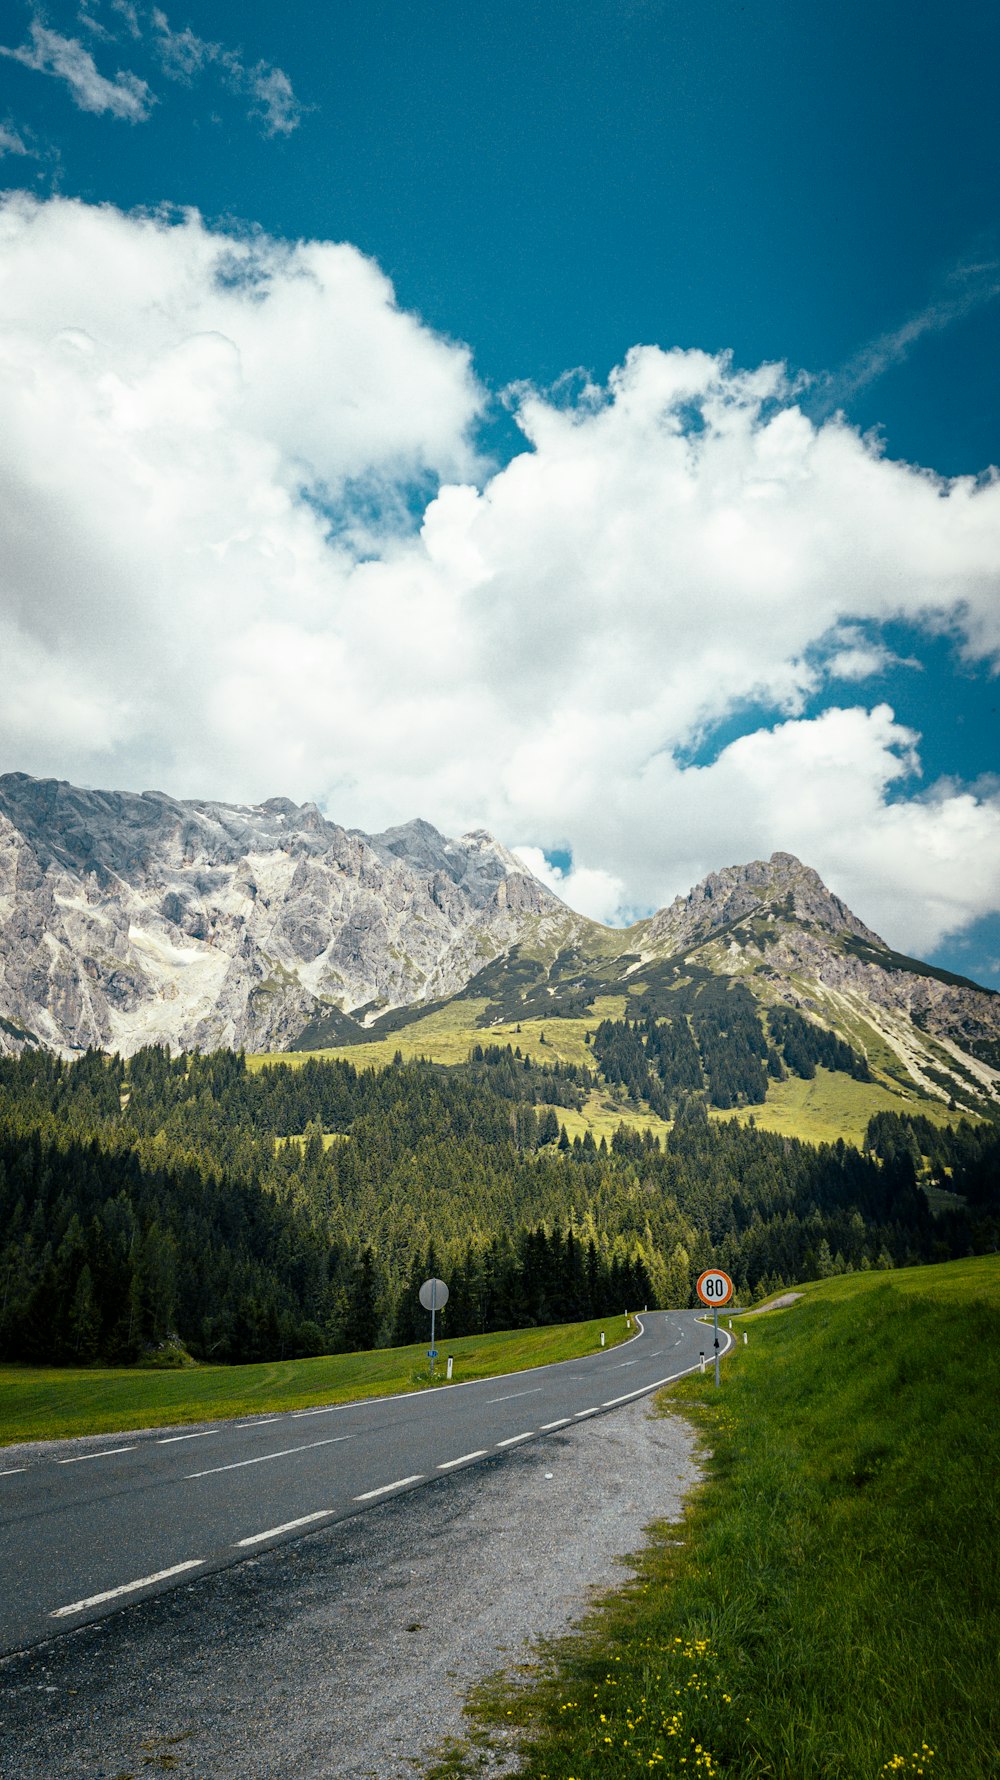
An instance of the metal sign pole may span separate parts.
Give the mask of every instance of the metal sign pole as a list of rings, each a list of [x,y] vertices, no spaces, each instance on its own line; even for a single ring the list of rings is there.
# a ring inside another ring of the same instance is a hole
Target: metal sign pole
[[[445,1282],[435,1277],[424,1282],[419,1291],[419,1302],[424,1309],[430,1312],[431,1320],[431,1347],[428,1353],[430,1364],[430,1378],[433,1383],[437,1352],[435,1344],[436,1326],[436,1312],[438,1308],[444,1309],[449,1297],[449,1289]]]
[[[716,1388],[720,1386],[720,1346],[718,1322],[719,1303],[728,1304],[733,1300],[734,1288],[732,1278],[722,1268],[709,1268],[700,1274],[695,1285],[695,1291],[700,1303],[713,1310],[714,1360],[714,1376]],[[704,1354],[700,1360],[704,1371]]]

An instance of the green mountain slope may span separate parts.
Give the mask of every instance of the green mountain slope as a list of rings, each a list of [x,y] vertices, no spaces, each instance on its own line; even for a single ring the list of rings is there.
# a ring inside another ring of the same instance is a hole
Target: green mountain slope
[[[817,874],[786,853],[767,861],[726,869],[653,917],[626,930],[607,929],[574,916],[527,920],[520,941],[480,970],[457,995],[390,1011],[360,1010],[352,1017],[338,1010],[306,1027],[295,1049],[324,1049],[380,1065],[398,1053],[448,1063],[462,1061],[477,1042],[510,1043],[534,1054],[543,1046],[560,1059],[583,1064],[603,1025],[639,1022],[644,1047],[656,1068],[599,1069],[627,1121],[640,1111],[669,1119],[678,1091],[702,1092],[712,1107],[742,1114],[751,1109],[784,1130],[797,1106],[804,1135],[857,1136],[870,1115],[892,1103],[988,1114],[1000,1105],[1000,995],[893,951],[822,884]],[[818,1068],[837,1075],[843,1127],[836,1130],[837,1109],[828,1093],[821,1107],[784,1087],[789,1076],[812,1080]]]

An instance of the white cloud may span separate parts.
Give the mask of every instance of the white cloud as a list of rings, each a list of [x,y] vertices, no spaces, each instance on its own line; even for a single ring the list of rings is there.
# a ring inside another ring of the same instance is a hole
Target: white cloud
[[[24,156],[28,156],[31,152],[20,132],[9,122],[0,124],[0,154],[14,154]]]
[[[109,10],[100,16],[101,0],[83,0],[75,17],[98,44],[113,44],[122,34],[149,51],[165,76],[188,87],[209,72],[230,92],[249,102],[248,116],[257,120],[266,136],[290,136],[310,108],[298,100],[286,71],[262,59],[248,66],[243,50],[198,36],[189,25],[175,31],[162,7],[139,8],[128,0],[113,0]],[[157,99],[146,81],[130,71],[118,70],[113,81],[101,74],[90,50],[77,39],[60,35],[36,17],[30,25],[28,41],[16,49],[0,46],[0,54],[31,69],[64,80],[80,110],[105,113],[134,122],[145,121]],[[0,125],[0,152],[30,152],[4,143],[4,130]]]
[[[218,59],[223,53],[222,45],[200,38],[188,27],[176,32],[171,29],[167,16],[160,8],[154,8],[151,15],[155,47],[165,72],[172,77],[188,82],[208,64]]]
[[[154,49],[166,74],[171,78],[189,84],[208,68],[215,67],[224,84],[233,92],[253,99],[250,115],[261,120],[266,135],[289,135],[297,128],[306,109],[296,97],[290,79],[283,70],[263,60],[248,68],[241,50],[228,49],[221,43],[200,38],[188,27],[174,32],[163,9],[154,8],[150,16]]]
[[[154,783],[182,795],[316,797],[339,820],[373,830],[420,813],[452,833],[485,823],[537,864],[562,897],[596,916],[661,903],[713,868],[781,848],[800,853],[897,946],[919,951],[998,904],[1000,809],[995,787],[926,789],[913,779],[919,744],[885,706],[863,708],[864,677],[887,664],[879,626],[891,619],[957,630],[970,654],[1000,654],[1000,484],[944,480],[886,459],[839,419],[816,426],[800,412],[778,366],[746,373],[711,355],[635,348],[605,388],[571,399],[523,389],[514,397],[526,448],[503,469],[485,475],[468,442],[483,400],[466,354],[396,308],[388,280],[352,247],[213,234],[192,214],[176,220],[18,198],[0,212],[0,372],[6,396],[0,468],[7,683],[41,688],[0,713],[0,765],[139,789]],[[710,725],[756,700],[780,715],[702,768],[678,763]],[[852,706],[805,721],[802,706],[831,670],[852,681]],[[539,856],[558,847],[572,852],[573,870],[558,878]],[[428,486],[419,533],[406,522],[418,488]]]
[[[939,289],[926,305],[896,326],[863,345],[848,362],[824,382],[823,406],[826,411],[849,398],[878,379],[892,366],[905,360],[914,346],[926,336],[941,332],[995,301],[1000,294],[1000,259],[993,255],[966,258],[951,268]]]
[[[116,117],[135,123],[146,119],[155,100],[147,83],[129,71],[119,70],[111,81],[99,72],[93,56],[78,39],[65,37],[43,25],[36,17],[29,26],[29,41],[15,49],[0,45],[0,55],[20,63],[25,67],[61,80],[66,84],[77,107],[83,111],[99,114],[107,112]]]
[[[251,94],[256,102],[252,112],[263,121],[266,135],[288,135],[297,128],[305,109],[294,94],[290,80],[283,70],[261,60],[252,69],[242,71],[245,90]]]

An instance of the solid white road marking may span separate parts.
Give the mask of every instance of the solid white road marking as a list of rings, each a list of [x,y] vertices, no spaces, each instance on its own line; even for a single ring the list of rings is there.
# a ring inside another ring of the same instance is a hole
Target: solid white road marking
[[[190,1560],[120,1586],[102,1592],[50,1612],[50,1617],[62,1617],[74,1614],[146,1587],[201,1566],[207,1560]]]
[[[312,1513],[254,1535],[241,1539],[233,1544],[238,1548],[249,1547],[287,1532],[328,1517],[335,1511],[325,1510]]]
[[[353,1500],[358,1501],[370,1500],[406,1486],[422,1480],[422,1474],[417,1474],[396,1481],[356,1496]]]
[[[166,1444],[175,1443],[195,1438],[205,1437],[222,1431],[214,1427],[213,1429],[202,1430],[187,1434],[169,1437],[159,1437],[156,1444]]]
[[[569,1416],[564,1418],[560,1418],[547,1424],[542,1424],[541,1431],[548,1431],[568,1424],[571,1419]]]
[[[487,1404],[492,1404],[507,1401],[530,1394],[540,1394],[542,1387],[534,1387],[534,1388],[491,1399],[486,1400]]]
[[[57,1463],[64,1465],[102,1458],[134,1449],[134,1445],[130,1445],[103,1451],[56,1460]]]
[[[496,1443],[497,1448],[507,1447],[532,1437],[535,1431],[531,1430],[513,1437],[509,1437]]]
[[[353,1437],[346,1435],[303,1444],[276,1452],[204,1470],[197,1473],[187,1474],[185,1480],[199,1478],[221,1472],[269,1461],[301,1451],[340,1442]]]
[[[476,1451],[468,1453],[452,1460],[441,1463],[436,1468],[440,1470],[445,1471],[476,1459],[482,1456],[486,1456],[487,1449],[481,1449]]]

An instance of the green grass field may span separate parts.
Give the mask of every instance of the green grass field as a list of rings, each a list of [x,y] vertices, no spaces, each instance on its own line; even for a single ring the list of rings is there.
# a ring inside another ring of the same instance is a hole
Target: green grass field
[[[888,1111],[926,1117],[938,1125],[957,1121],[963,1112],[950,1112],[944,1102],[896,1093],[879,1083],[855,1081],[852,1077],[818,1067],[812,1081],[791,1075],[784,1081],[769,1083],[766,1104],[741,1108],[734,1113],[713,1111],[711,1117],[724,1118],[736,1116],[744,1124],[752,1116],[757,1127],[817,1144],[834,1142],[839,1138],[860,1148],[869,1119],[877,1112]]]
[[[750,1341],[724,1363],[722,1390],[700,1375],[670,1388],[660,1406],[695,1419],[703,1435],[706,1478],[680,1525],[655,1528],[633,1581],[591,1610],[580,1631],[547,1653],[536,1676],[499,1678],[472,1702],[470,1743],[450,1751],[432,1771],[435,1777],[475,1774],[480,1750],[501,1724],[520,1726],[527,1741],[518,1774],[526,1780],[635,1780],[638,1775],[703,1776],[715,1780],[888,1780],[907,1774],[942,1780],[995,1780],[1000,1768],[998,1477],[1000,1470],[1000,1256],[892,1273],[845,1276],[811,1285],[791,1308],[742,1320]]]
[[[80,1369],[0,1364],[0,1444],[190,1423],[376,1397],[428,1387],[426,1345],[411,1347],[242,1366],[201,1366],[161,1372],[138,1369]],[[454,1383],[497,1375],[580,1356],[599,1348],[602,1329],[611,1347],[629,1336],[623,1316],[580,1323],[440,1341],[439,1353],[454,1356]],[[447,1389],[441,1363],[437,1380]]]
[[[405,1061],[422,1058],[441,1064],[465,1063],[474,1044],[511,1045],[531,1054],[537,1062],[572,1062],[593,1068],[593,1057],[583,1039],[604,1018],[620,1018],[626,1004],[624,995],[597,998],[593,1013],[586,1018],[525,1019],[482,1027],[476,1021],[489,1004],[484,1000],[453,1001],[443,1008],[371,1042],[307,1052],[263,1053],[247,1058],[248,1068],[260,1068],[277,1061],[299,1066],[309,1057],[346,1060],[359,1068],[389,1066],[398,1051]]]

